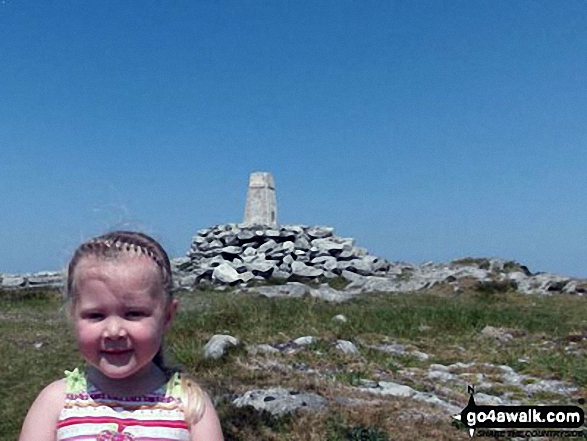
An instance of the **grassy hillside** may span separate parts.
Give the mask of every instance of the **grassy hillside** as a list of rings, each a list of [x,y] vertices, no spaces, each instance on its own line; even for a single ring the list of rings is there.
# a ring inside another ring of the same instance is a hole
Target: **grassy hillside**
[[[168,358],[181,365],[199,379],[215,399],[226,439],[259,440],[441,440],[470,439],[464,429],[451,421],[450,415],[433,405],[409,399],[377,395],[358,388],[365,380],[390,381],[408,385],[416,390],[440,395],[446,401],[464,407],[468,397],[462,384],[443,384],[425,375],[430,365],[476,362],[467,372],[473,384],[478,373],[493,385],[485,392],[530,404],[576,403],[579,396],[587,397],[587,298],[566,296],[536,297],[486,290],[447,295],[440,290],[400,295],[372,293],[340,305],[311,299],[265,298],[228,292],[197,291],[180,293],[180,314],[166,339]],[[26,412],[37,394],[44,386],[81,362],[58,293],[38,291],[26,295],[3,292],[0,297],[0,440],[16,439]],[[237,408],[230,403],[237,396],[251,389],[279,387],[319,394],[328,400],[328,409],[302,412],[278,418],[247,408]],[[564,380],[579,389],[571,394],[540,391],[530,394],[525,388],[500,382],[495,371],[498,365],[506,365],[525,376],[525,385],[547,380]],[[243,344],[218,361],[205,360],[202,355],[203,346],[213,334],[229,334],[239,339]],[[344,355],[334,345],[338,339],[352,341],[359,350],[359,355]],[[257,343],[290,348],[274,354],[251,351]],[[487,326],[498,328],[509,336],[504,339],[485,337],[480,332]],[[318,340],[306,347],[287,346],[293,339],[311,335]],[[405,353],[388,353],[380,347],[394,344],[406,347]],[[332,318],[340,313],[346,317],[346,323]],[[416,351],[430,355],[418,358]]]

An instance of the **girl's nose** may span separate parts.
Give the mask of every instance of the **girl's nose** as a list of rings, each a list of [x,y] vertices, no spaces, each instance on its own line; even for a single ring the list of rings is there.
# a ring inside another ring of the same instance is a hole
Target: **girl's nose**
[[[117,318],[110,318],[104,331],[104,337],[108,338],[113,339],[123,338],[127,336],[127,332],[121,320]]]

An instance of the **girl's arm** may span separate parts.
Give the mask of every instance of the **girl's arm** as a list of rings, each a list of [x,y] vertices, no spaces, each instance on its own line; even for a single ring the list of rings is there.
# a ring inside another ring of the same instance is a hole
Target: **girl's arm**
[[[205,410],[201,419],[195,424],[190,426],[191,441],[223,441],[224,439],[218,417],[213,405],[208,396],[204,393]]]
[[[55,441],[57,425],[60,413],[63,407],[65,396],[65,388],[66,384],[64,379],[53,382],[47,386],[38,396],[31,407],[24,421],[20,436],[18,441]]]

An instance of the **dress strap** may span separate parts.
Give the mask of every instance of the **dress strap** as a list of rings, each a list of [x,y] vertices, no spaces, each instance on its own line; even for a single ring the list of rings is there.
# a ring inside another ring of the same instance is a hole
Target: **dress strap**
[[[66,393],[79,393],[87,391],[87,380],[84,371],[78,367],[77,367],[72,371],[65,370],[64,372],[66,381]]]
[[[182,395],[182,390],[180,374],[179,372],[175,372],[171,377],[167,384],[165,396],[168,397],[180,398]]]

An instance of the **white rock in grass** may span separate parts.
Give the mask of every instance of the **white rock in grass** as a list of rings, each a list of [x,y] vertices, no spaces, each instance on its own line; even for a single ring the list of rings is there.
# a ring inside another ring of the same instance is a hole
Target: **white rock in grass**
[[[346,301],[354,297],[355,294],[349,291],[339,291],[331,287],[326,284],[322,284],[319,288],[315,289],[310,289],[310,296],[318,298],[328,301],[338,303]]]
[[[450,369],[446,366],[441,364],[432,364],[429,366],[429,370],[432,371],[439,371],[448,372],[449,370]]]
[[[258,344],[256,345],[252,345],[248,347],[247,346],[247,351],[253,355],[255,355],[259,353],[277,353],[280,351],[279,350],[272,346],[268,344]]]
[[[423,352],[415,350],[408,354],[416,358],[421,361],[425,361],[429,359],[429,355]]]
[[[477,405],[501,405],[503,404],[503,400],[499,397],[483,393],[476,393],[474,397],[475,397],[475,401]]]
[[[368,388],[367,390],[370,392],[376,393],[384,395],[389,395],[399,397],[411,397],[417,393],[414,389],[408,386],[392,382],[388,382],[380,381],[378,384],[379,388]]]
[[[347,316],[341,315],[343,314],[339,314],[335,316],[334,315],[333,320],[336,321],[343,323],[346,323],[348,321],[346,317]]]
[[[427,375],[428,379],[433,380],[437,380],[445,382],[451,381],[455,379],[455,375],[452,374],[448,372],[439,370],[430,370]]]
[[[506,329],[502,328],[498,328],[490,326],[485,326],[481,332],[481,336],[493,339],[497,341],[504,342],[511,341],[513,337]]]
[[[344,340],[338,340],[336,344],[336,348],[345,354],[350,355],[359,355],[359,352],[357,348],[352,342]]]
[[[204,357],[207,358],[217,359],[223,356],[227,348],[232,346],[236,346],[240,343],[235,337],[228,335],[217,334],[212,337],[204,347]]]
[[[460,413],[462,410],[462,408],[449,403],[443,400],[434,394],[430,393],[417,392],[412,398],[412,399],[424,402],[438,406],[444,408],[447,413],[452,415]],[[477,395],[474,396],[477,398]]]
[[[270,286],[265,286],[257,287],[253,290],[257,292],[262,296],[267,297],[293,297],[295,298],[302,297],[308,292],[309,288],[305,285],[301,283],[297,282],[289,282],[284,285]],[[273,275],[277,274],[274,271]]]
[[[304,336],[293,340],[293,343],[297,345],[298,346],[306,346],[316,342],[318,340],[316,337],[310,336]]]

